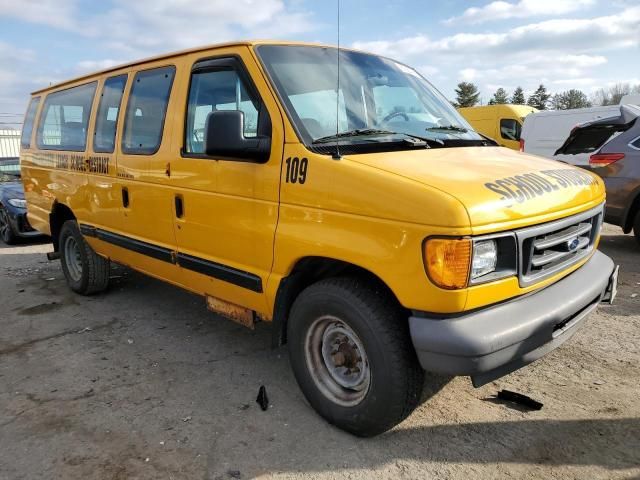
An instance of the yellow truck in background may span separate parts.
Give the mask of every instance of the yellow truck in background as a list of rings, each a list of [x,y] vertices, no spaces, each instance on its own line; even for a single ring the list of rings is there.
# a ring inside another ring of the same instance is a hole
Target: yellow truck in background
[[[500,145],[515,150],[520,150],[520,139],[525,117],[529,114],[538,111],[536,108],[525,105],[503,104],[492,105],[458,108],[458,112],[470,123],[474,130],[482,134],[495,140]]]
[[[329,422],[358,436],[378,435],[402,421],[419,404],[425,371],[470,376],[477,387],[536,360],[569,339],[587,315],[615,294],[616,271],[612,261],[598,250],[605,198],[604,182],[587,171],[502,148],[478,134],[416,70],[388,58],[328,46],[280,42],[238,42],[188,50],[134,62],[44,88],[32,94],[22,133],[21,167],[30,224],[53,239],[52,259],[59,258],[68,286],[78,294],[94,294],[108,289],[110,261],[122,264],[203,296],[209,308],[251,328],[256,321],[272,322],[273,346],[287,344],[295,377],[310,404]]]

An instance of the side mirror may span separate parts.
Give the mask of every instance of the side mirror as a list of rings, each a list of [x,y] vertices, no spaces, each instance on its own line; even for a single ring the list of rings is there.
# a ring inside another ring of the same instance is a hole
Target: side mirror
[[[215,111],[208,114],[205,122],[204,141],[204,148],[206,155],[226,159],[262,163],[267,161],[270,155],[271,145],[271,138],[266,136],[244,137],[244,113],[237,110]]]

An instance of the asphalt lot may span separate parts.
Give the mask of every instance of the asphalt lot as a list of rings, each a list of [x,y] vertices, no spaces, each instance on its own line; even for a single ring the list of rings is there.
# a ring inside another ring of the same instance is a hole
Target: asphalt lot
[[[533,365],[476,390],[466,378],[427,377],[423,403],[402,425],[375,439],[357,439],[328,425],[307,405],[292,376],[285,348],[271,351],[269,325],[259,325],[254,332],[207,312],[203,299],[123,268],[114,268],[111,291],[94,297],[80,297],[67,289],[58,262],[46,262],[47,244],[0,247],[0,479],[99,479],[347,478],[640,478],[640,249],[630,235],[622,235],[619,229],[608,225],[600,248],[621,265],[619,296],[614,306],[601,306],[569,343]],[[491,399],[502,387],[525,393],[545,404],[541,411],[528,412]],[[265,384],[271,405],[265,413],[254,402],[260,386]]]

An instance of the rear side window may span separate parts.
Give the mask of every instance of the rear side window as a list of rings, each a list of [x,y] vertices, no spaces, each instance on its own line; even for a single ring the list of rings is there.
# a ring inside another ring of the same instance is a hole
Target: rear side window
[[[122,144],[122,152],[133,154],[153,154],[159,149],[162,139],[162,134],[168,101],[176,68],[172,66],[138,72],[135,77],[128,102]]]
[[[42,149],[76,151],[84,151],[86,147],[87,129],[97,82],[93,82],[88,84],[49,94],[45,99],[38,126],[37,137],[38,148]]]
[[[513,119],[500,119],[500,133],[502,138],[508,140],[519,141],[521,134],[521,124],[517,120]]]
[[[30,148],[31,144],[31,138],[35,116],[38,106],[40,102],[40,97],[34,97],[30,101],[25,118],[22,130],[21,139],[21,146],[25,148]]]
[[[632,142],[631,141],[631,146],[636,149],[640,150],[640,137],[639,137]]]
[[[123,94],[127,79],[127,74],[107,78],[104,84],[96,119],[96,124],[94,136],[94,151],[101,153],[112,153],[114,150],[118,115]]]

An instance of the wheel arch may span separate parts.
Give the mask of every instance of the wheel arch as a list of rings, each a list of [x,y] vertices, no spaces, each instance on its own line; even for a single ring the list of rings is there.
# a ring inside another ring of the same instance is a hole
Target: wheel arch
[[[623,215],[623,221],[621,226],[625,234],[626,233],[630,233],[633,227],[633,224],[636,216],[640,210],[640,186],[634,190],[631,196],[631,200],[628,204],[627,208]]]
[[[399,308],[403,308],[396,296],[381,278],[369,270],[355,264],[327,257],[315,256],[308,256],[298,260],[288,275],[282,278],[278,287],[275,300],[272,322],[272,347],[276,348],[287,343],[286,335],[288,318],[291,307],[298,295],[307,287],[321,280],[332,277],[345,276],[352,276],[361,278],[381,295],[387,296],[389,300],[397,304]]]
[[[71,209],[66,205],[55,200],[49,215],[49,220],[51,236],[55,252],[59,251],[59,235],[63,224],[69,220],[75,220],[76,218]]]

